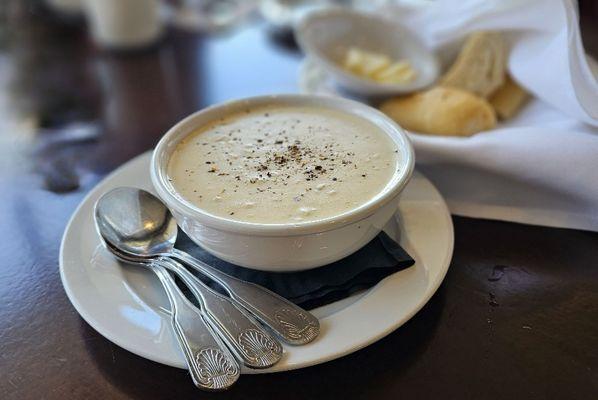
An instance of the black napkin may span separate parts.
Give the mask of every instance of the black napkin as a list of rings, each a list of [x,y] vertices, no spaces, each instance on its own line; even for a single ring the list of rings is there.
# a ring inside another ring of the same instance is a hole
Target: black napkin
[[[413,265],[414,261],[398,243],[382,232],[360,250],[336,262],[314,269],[303,271],[282,273],[258,271],[231,264],[212,255],[198,246],[187,237],[183,232],[179,232],[176,246],[208,264],[232,276],[261,285],[284,297],[306,309],[312,309],[347,297],[356,292],[373,286],[387,276]],[[206,282],[216,290],[220,289],[216,283]]]

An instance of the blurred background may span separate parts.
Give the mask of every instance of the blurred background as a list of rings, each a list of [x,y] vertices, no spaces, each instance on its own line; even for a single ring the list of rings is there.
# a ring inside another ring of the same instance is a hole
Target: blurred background
[[[311,9],[333,5],[368,9],[380,6],[388,1],[262,0],[3,0],[0,6],[0,163],[4,182],[20,176],[33,176],[29,186],[55,192],[68,192],[78,189],[84,181],[92,182],[132,157],[152,147],[167,129],[184,116],[205,106],[229,99],[266,93],[297,92],[298,69],[302,58],[294,40],[292,28],[297,18]],[[591,54],[598,55],[598,1],[584,0],[579,3],[582,32],[586,49]],[[402,0],[403,3],[420,3],[433,0]]]

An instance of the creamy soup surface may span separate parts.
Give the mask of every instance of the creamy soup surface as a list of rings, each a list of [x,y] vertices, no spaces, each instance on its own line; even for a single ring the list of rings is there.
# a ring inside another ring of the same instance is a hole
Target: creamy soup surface
[[[338,111],[312,107],[278,106],[251,108],[194,131],[177,145],[168,164],[168,179],[182,198],[211,214],[240,221],[270,224],[308,222],[340,215],[365,204],[381,193],[389,183],[398,166],[398,151],[394,142],[374,124],[361,118]]]

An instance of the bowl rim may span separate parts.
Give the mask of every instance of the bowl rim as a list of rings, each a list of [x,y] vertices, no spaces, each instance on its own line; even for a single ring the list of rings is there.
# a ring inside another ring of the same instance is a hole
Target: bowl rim
[[[360,91],[365,90],[369,93],[390,94],[408,93],[423,89],[431,85],[437,80],[440,73],[440,63],[433,50],[429,49],[420,38],[405,26],[382,15],[370,11],[358,10],[353,10],[341,7],[330,7],[311,11],[300,19],[295,28],[296,38],[299,46],[307,56],[314,59],[333,75],[341,85],[348,89]],[[401,33],[423,50],[421,54],[427,54],[433,72],[428,80],[403,83],[389,83],[377,82],[346,71],[335,62],[330,59],[306,39],[306,32],[309,28],[309,24],[318,19],[331,17],[348,16],[365,19],[372,21],[376,20],[388,25]]]
[[[226,101],[203,109],[189,115],[170,128],[162,137],[153,151],[150,168],[151,181],[159,197],[174,211],[191,218],[203,225],[223,231],[262,236],[291,236],[327,232],[360,221],[374,214],[387,203],[398,197],[410,178],[414,169],[415,157],[412,145],[405,131],[391,119],[381,112],[363,103],[338,97],[300,94],[278,94],[257,96]],[[208,117],[223,111],[230,112],[257,105],[274,104],[304,106],[320,106],[352,114],[367,119],[386,133],[398,147],[400,157],[399,166],[383,191],[365,204],[338,215],[314,221],[282,223],[258,223],[234,220],[209,213],[187,201],[170,185],[167,176],[167,168],[171,153],[178,142],[200,126],[200,124],[190,127],[198,118]]]

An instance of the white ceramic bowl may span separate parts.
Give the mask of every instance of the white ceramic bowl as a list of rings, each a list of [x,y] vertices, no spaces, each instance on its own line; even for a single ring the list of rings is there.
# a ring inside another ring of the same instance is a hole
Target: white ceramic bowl
[[[309,269],[336,261],[356,251],[376,236],[397,210],[399,195],[411,176],[414,165],[414,156],[411,144],[405,133],[397,124],[380,112],[364,104],[340,98],[299,95],[276,95],[255,97],[216,105],[195,113],[182,120],[169,130],[160,141],[154,151],[151,164],[151,180],[158,194],[174,214],[181,228],[196,243],[217,257],[241,266],[268,271],[287,271]],[[309,106],[338,110],[365,118],[379,127],[398,145],[399,167],[384,190],[368,203],[338,216],[310,222],[279,224],[262,224],[236,221],[211,214],[195,206],[181,197],[167,179],[167,167],[169,159],[178,142],[199,127],[220,118],[245,109],[266,104],[270,105]]]
[[[334,80],[342,87],[355,93],[371,96],[378,96],[407,93],[422,89],[434,83],[439,75],[439,63],[434,53],[424,45],[422,41],[406,28],[393,21],[378,15],[344,8],[330,8],[311,12],[298,23],[295,32],[299,45],[306,55],[314,60],[333,76]],[[409,60],[418,75],[413,81],[399,84],[381,83],[358,76],[343,69],[342,65],[347,52],[352,46],[364,50],[388,55],[395,60]]]

